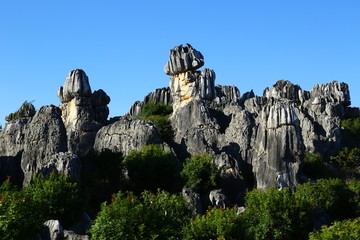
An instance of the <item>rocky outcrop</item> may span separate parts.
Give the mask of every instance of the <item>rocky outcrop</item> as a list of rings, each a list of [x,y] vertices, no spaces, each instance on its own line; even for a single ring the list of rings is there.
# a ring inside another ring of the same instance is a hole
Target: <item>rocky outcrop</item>
[[[151,102],[168,105],[173,103],[173,98],[172,100],[171,92],[169,87],[165,87],[167,88],[161,88],[154,91],[145,96],[143,101],[136,101],[131,107],[129,111],[125,116],[130,119],[132,119],[141,113],[141,109],[143,105],[148,103]]]
[[[44,166],[40,166],[37,172],[42,174],[44,175],[48,175],[52,172],[54,172],[58,174],[64,174],[76,180],[80,180],[81,166],[80,160],[77,155],[74,154],[69,152],[61,152],[53,154],[49,157],[43,165]]]
[[[203,66],[204,64],[204,58],[202,54],[198,51],[194,49],[191,45],[187,43],[185,46],[181,45],[174,48],[170,50],[170,57],[168,62],[164,67],[164,72],[168,75],[176,75],[176,74],[185,72],[189,71],[193,71]]]
[[[64,231],[59,221],[57,220],[48,220],[43,224],[43,228],[41,232],[40,239],[43,240],[63,240],[64,238]]]
[[[124,156],[130,151],[135,149],[137,150],[141,149],[142,146],[152,144],[163,144],[160,136],[157,130],[153,124],[149,122],[142,120],[129,120],[125,118],[121,118],[121,119],[109,125],[105,126],[99,130],[96,136],[94,147],[95,152],[99,153],[109,151],[118,153],[121,152]]]
[[[62,104],[60,108],[62,112],[62,118],[67,132],[68,150],[80,156],[84,156],[91,150],[97,131],[106,123],[109,112],[107,105],[110,101],[110,97],[102,90],[91,92],[91,88],[86,74],[82,69],[77,69],[70,72],[66,78],[64,86],[59,88],[58,93],[58,97]]]
[[[59,108],[52,105],[46,106],[40,108],[28,124],[25,131],[24,138],[24,148],[21,163],[21,167],[24,173],[24,185],[28,185],[34,175],[39,172],[40,169],[48,164],[49,159],[53,154],[61,152],[67,152],[67,140],[65,128],[61,118],[61,112]]]

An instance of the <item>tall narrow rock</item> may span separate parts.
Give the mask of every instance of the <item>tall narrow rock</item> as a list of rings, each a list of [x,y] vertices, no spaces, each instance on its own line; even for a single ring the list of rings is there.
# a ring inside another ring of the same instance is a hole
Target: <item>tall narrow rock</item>
[[[62,111],[62,118],[67,131],[68,141],[68,150],[80,156],[86,155],[91,149],[95,139],[96,133],[106,122],[109,112],[107,105],[110,101],[110,97],[101,89],[92,93],[88,78],[86,74],[83,70],[77,69],[70,72],[66,78],[64,86],[59,88],[58,97],[62,104],[60,108]]]

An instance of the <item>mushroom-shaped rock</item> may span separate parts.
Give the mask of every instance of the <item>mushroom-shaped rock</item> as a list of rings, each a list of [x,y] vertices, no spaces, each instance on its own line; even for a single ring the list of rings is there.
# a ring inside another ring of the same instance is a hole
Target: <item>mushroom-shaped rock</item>
[[[88,77],[84,71],[80,69],[75,69],[68,74],[65,81],[64,86],[59,88],[58,93],[58,97],[62,103],[68,102],[72,99],[76,97],[90,97],[91,93],[91,88],[89,82]]]
[[[193,71],[203,66],[204,64],[204,58],[202,54],[198,51],[194,49],[191,45],[187,43],[187,44],[184,45],[186,46],[180,45],[170,50],[170,58],[168,62],[164,67],[164,72],[168,75],[174,75],[180,73],[189,71]]]

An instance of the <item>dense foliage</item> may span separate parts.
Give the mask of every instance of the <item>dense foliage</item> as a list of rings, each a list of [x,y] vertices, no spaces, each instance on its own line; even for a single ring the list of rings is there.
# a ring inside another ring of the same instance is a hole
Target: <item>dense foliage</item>
[[[342,180],[338,179],[320,179],[316,182],[311,182],[298,185],[297,189],[295,193],[297,197],[305,200],[315,207],[319,207],[326,210],[332,218],[337,219],[342,219],[350,217],[356,217],[356,214],[359,210],[359,202],[358,198],[359,194],[360,182],[355,180],[350,181],[347,183]]]
[[[183,231],[183,239],[186,240],[224,239],[243,239],[243,223],[242,218],[237,212],[237,208],[233,208],[223,209],[212,208],[207,211],[205,215],[197,215],[196,218],[192,219],[188,225],[186,225]]]
[[[355,171],[353,172],[359,171],[360,165],[360,148],[356,147],[344,147],[336,156],[332,156],[331,159],[331,163],[333,164],[340,169],[346,172]]]
[[[287,239],[305,239],[311,229],[311,208],[308,202],[298,198],[287,189],[281,190],[281,191],[271,188],[265,192],[260,190],[253,190],[246,195],[245,213],[246,227],[246,234],[248,239],[264,240]]]
[[[185,163],[182,170],[181,175],[185,183],[185,187],[189,188],[199,193],[206,193],[218,186],[220,182],[220,172],[215,165],[212,160],[212,156],[205,154],[195,155],[185,160]]]
[[[324,161],[323,157],[319,154],[306,153],[304,158],[303,165],[303,173],[311,179],[315,179],[328,177],[330,175],[324,163]]]
[[[179,182],[180,169],[181,165],[176,161],[172,152],[163,150],[159,145],[148,145],[139,150],[133,150],[124,158],[124,163],[128,172],[128,176],[130,181],[130,189],[134,190],[137,194],[144,190],[148,190],[155,191],[159,188],[164,190],[171,191],[177,190]]]
[[[360,218],[357,218],[353,219],[349,219],[341,221],[337,221],[335,222],[330,226],[324,226],[322,227],[320,232],[316,232],[310,233],[309,238],[311,240],[356,240],[360,239]]]
[[[34,183],[22,190],[18,190],[11,185],[9,180],[4,182],[0,188],[1,199],[0,200],[0,239],[34,239],[37,232],[41,229],[42,225],[46,220],[53,219],[57,219],[62,222],[64,226],[68,226],[74,222],[81,214],[83,204],[79,195],[79,190],[77,184],[72,182],[63,175],[55,175],[53,172],[49,177],[38,176],[34,178]]]
[[[155,194],[148,192],[142,193],[141,197],[137,197],[130,193],[126,193],[120,192],[114,196],[111,204],[103,203],[102,208],[91,229],[92,239],[98,240],[137,239],[181,239],[181,228],[186,224],[187,219],[191,217],[191,211],[186,201],[180,196],[176,195],[172,195],[163,191],[159,191]]]
[[[141,109],[141,113],[136,117],[139,119],[150,121],[155,125],[159,132],[162,138],[165,142],[171,142],[173,138],[174,134],[173,130],[170,123],[169,118],[173,110],[171,105],[168,105],[151,102],[147,102],[149,103],[144,104]]]
[[[357,118],[353,119],[352,118],[348,119],[342,120],[341,125],[342,128],[350,133],[353,137],[356,137],[360,136],[360,118]]]

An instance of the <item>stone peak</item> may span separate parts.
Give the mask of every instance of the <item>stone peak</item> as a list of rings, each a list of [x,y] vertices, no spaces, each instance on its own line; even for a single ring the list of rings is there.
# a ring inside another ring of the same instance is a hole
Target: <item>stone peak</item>
[[[164,67],[164,71],[167,75],[171,75],[173,76],[177,74],[182,73],[189,71],[193,71],[203,66],[204,64],[204,58],[202,54],[198,51],[193,48],[189,43],[184,44],[186,45],[181,45],[177,46],[170,50],[170,57],[168,62]]]
[[[60,87],[58,91],[58,97],[62,103],[68,102],[72,100],[73,98],[78,97],[90,97],[92,91],[90,86],[88,77],[83,69],[76,69],[71,71],[70,71],[67,76],[65,81],[64,86]]]

